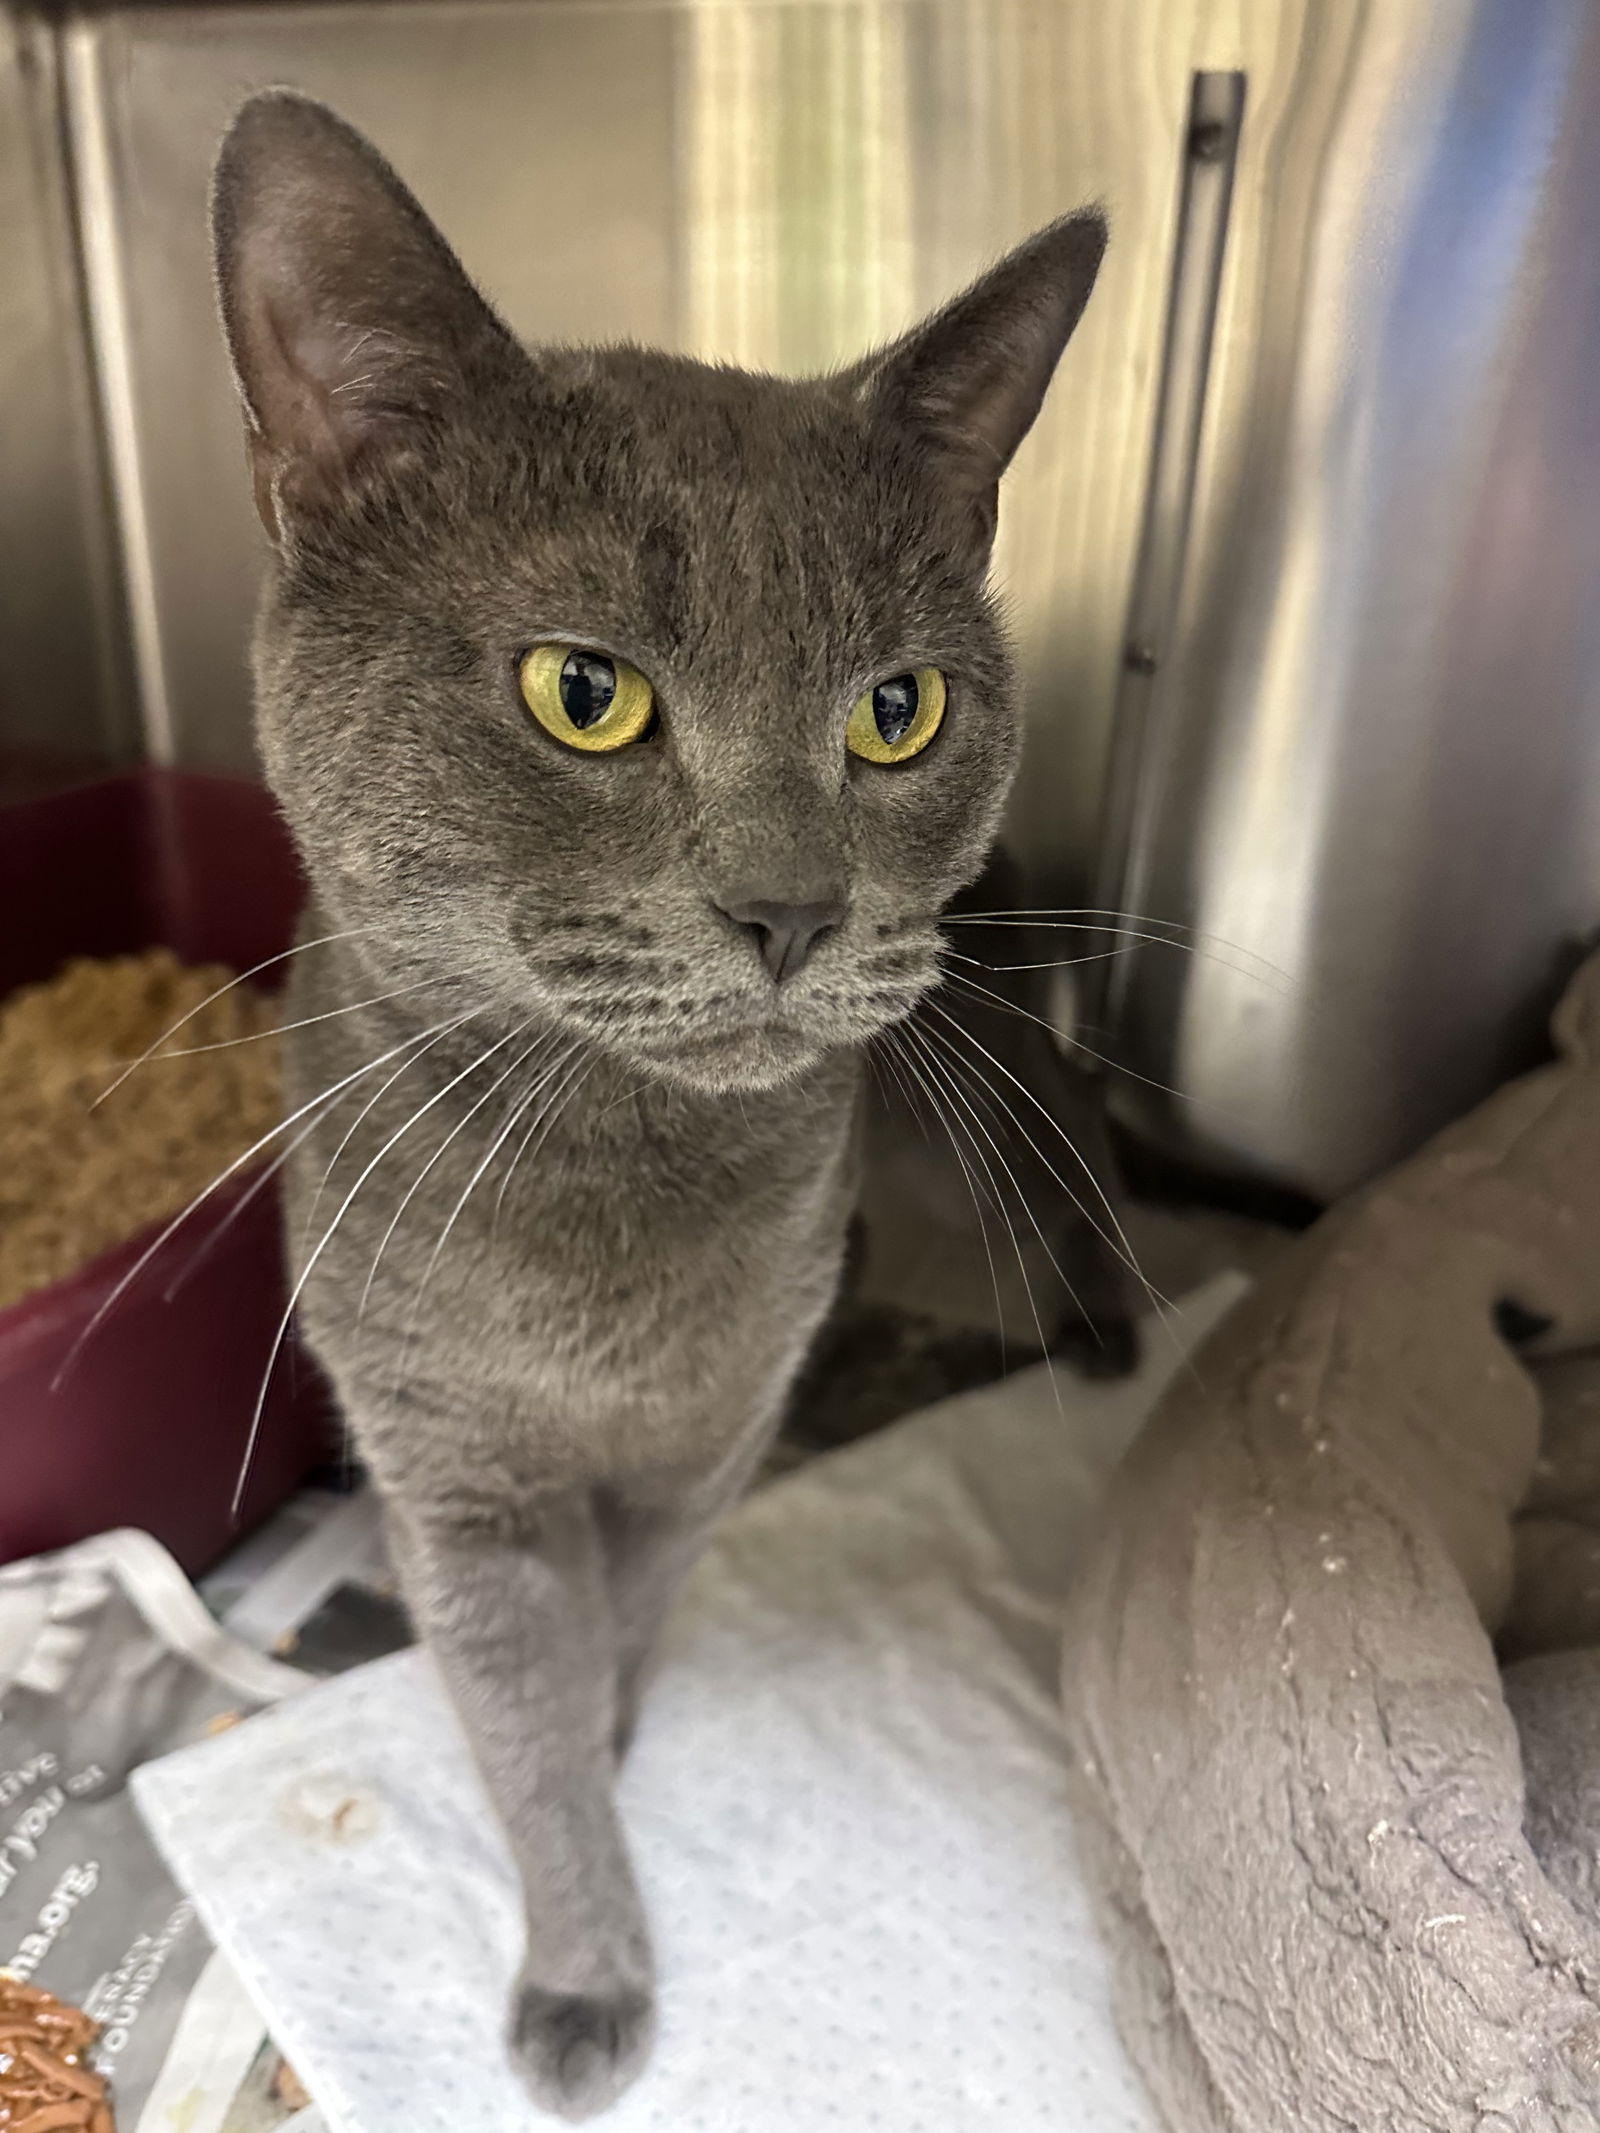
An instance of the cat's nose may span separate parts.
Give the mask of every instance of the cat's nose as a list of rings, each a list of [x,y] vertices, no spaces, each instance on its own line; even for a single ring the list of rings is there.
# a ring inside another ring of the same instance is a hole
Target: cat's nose
[[[717,900],[717,908],[728,918],[754,935],[765,965],[776,982],[781,983],[799,971],[816,945],[845,917],[845,904],[838,898],[801,902],[735,897]]]

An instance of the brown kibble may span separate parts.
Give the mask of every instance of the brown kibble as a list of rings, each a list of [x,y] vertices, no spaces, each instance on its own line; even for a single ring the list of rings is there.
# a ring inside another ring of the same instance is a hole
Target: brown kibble
[[[11,2124],[7,2133],[86,2133],[91,2121],[90,2108],[75,2101],[46,2105]]]
[[[80,2059],[98,2033],[98,2025],[81,2011],[9,1973],[0,1970],[0,2036],[6,2048],[0,2054],[0,2133],[116,2133],[105,2078],[88,2070]]]
[[[22,989],[0,1005],[0,1308],[79,1269],[103,1251],[184,1208],[282,1116],[273,1004],[239,984],[202,1006],[232,975],[220,967],[189,968],[160,948],[136,957],[71,963],[49,982]],[[129,1063],[165,1037],[158,1050],[108,1097],[105,1093]],[[172,1027],[198,1007],[193,1019],[167,1037]]]
[[[68,2089],[74,2094],[97,2100],[103,2091],[103,2082],[76,2064],[72,2056],[48,2055],[35,2044],[23,2044],[19,2056],[44,2077]]]

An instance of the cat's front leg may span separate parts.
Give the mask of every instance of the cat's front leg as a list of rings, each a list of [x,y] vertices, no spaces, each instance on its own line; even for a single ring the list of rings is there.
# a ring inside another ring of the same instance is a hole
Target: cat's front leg
[[[587,1495],[573,1494],[541,1502],[510,1528],[402,1510],[391,1517],[398,1571],[419,1629],[441,1669],[510,1842],[524,1896],[528,1942],[510,2013],[509,2049],[537,2102],[573,2120],[604,2110],[641,2070],[654,2030],[652,1965],[646,1923],[614,1806],[612,1740],[616,1717],[616,1656],[601,1540]]]
[[[611,1483],[597,1493],[596,1507],[605,1555],[610,1606],[615,1638],[617,1691],[613,1735],[614,1754],[620,1761],[630,1745],[651,1663],[665,1617],[718,1520],[745,1490],[779,1424],[777,1411],[749,1425],[727,1454],[710,1466],[693,1473],[639,1475]]]

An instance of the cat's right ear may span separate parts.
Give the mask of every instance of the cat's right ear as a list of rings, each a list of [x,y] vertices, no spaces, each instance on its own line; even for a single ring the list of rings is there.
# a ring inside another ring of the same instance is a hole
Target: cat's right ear
[[[1109,236],[1104,211],[1093,206],[1063,217],[1016,248],[966,291],[899,341],[843,375],[840,381],[856,398],[917,439],[948,489],[969,512],[979,539],[993,539],[998,481],[1038,414],[1053,373],[1092,291]]]
[[[452,402],[469,393],[482,366],[516,358],[515,343],[471,284],[451,250],[406,187],[367,141],[325,107],[290,91],[271,91],[253,98],[238,113],[221,147],[212,188],[212,223],[221,314],[244,409],[257,508],[270,535],[281,540],[297,515],[335,507],[371,456],[417,449]]]

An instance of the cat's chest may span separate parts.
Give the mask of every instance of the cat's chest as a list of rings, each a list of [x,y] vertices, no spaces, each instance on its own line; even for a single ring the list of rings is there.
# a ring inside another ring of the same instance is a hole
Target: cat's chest
[[[530,1147],[515,1167],[487,1160],[493,1140],[427,1120],[413,1130],[404,1164],[352,1146],[339,1153],[319,1214],[308,1220],[328,1153],[312,1147],[298,1168],[293,1198],[310,1251],[304,1260],[306,1324],[357,1417],[396,1407],[385,1387],[404,1387],[403,1411],[452,1419],[455,1452],[467,1458],[565,1460],[602,1472],[630,1463],[697,1459],[780,1395],[833,1291],[852,1194],[852,1096],[845,1085],[828,1101],[799,1104],[787,1128],[763,1139],[736,1107],[721,1130],[606,1132],[604,1121]]]

